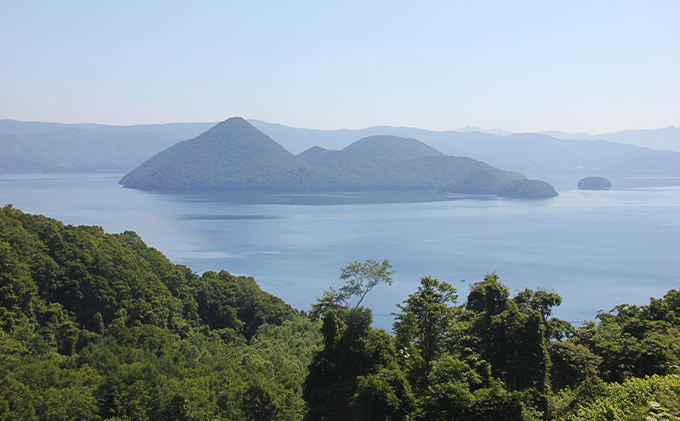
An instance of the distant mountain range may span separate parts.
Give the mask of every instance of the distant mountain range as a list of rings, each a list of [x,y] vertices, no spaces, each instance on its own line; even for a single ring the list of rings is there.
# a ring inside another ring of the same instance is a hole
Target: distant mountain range
[[[180,142],[157,154],[123,177],[119,184],[133,188],[157,190],[217,190],[306,191],[407,190],[431,190],[454,182],[477,172],[488,174],[508,190],[496,189],[489,194],[517,197],[543,197],[556,195],[554,189],[546,183],[538,181],[546,190],[538,189],[521,174],[504,171],[470,158],[448,156],[417,140],[390,136],[374,136],[358,140],[339,152],[313,147],[296,157],[242,118],[235,117],[218,124],[196,138]],[[511,180],[516,183],[504,184]]]
[[[341,149],[357,139],[375,135],[389,135],[417,139],[446,154],[456,156],[467,156],[506,170],[521,172],[525,174],[533,172],[595,172],[629,174],[680,174],[680,152],[658,150],[605,140],[577,140],[561,139],[538,133],[512,134],[499,135],[474,131],[454,131],[437,132],[414,128],[381,126],[355,130],[321,130],[292,128],[251,119],[252,124],[260,130],[275,139],[283,146],[294,153],[298,153],[315,145],[322,145],[329,149]],[[666,129],[622,132],[609,134],[612,138],[617,137],[641,143],[646,139],[675,139],[680,151],[680,128],[671,127]]]
[[[627,130],[619,132],[613,132],[596,135],[592,135],[585,133],[578,133],[572,134],[556,131],[543,131],[539,133],[556,138],[566,140],[606,140],[612,142],[628,144],[659,150],[664,150],[680,152],[680,127],[670,126],[662,129],[644,130]]]
[[[474,127],[442,132],[437,132],[413,128],[380,126],[357,130],[319,130],[289,127],[257,120],[248,120],[252,125],[276,141],[289,152],[297,154],[316,146],[331,150],[340,150],[360,139],[378,135],[386,135],[416,139],[443,153],[454,156],[466,156],[506,170],[521,172],[529,175],[533,172],[559,172],[641,174],[680,174],[680,128],[672,127],[655,130],[631,130],[594,136],[582,133],[572,134],[553,132],[514,134],[498,129],[487,131]],[[98,172],[123,173],[131,170],[155,154],[182,140],[194,138],[217,123],[176,123],[155,125],[115,126],[92,124],[69,124],[0,120],[0,173],[33,172]],[[639,145],[646,145],[668,150],[654,150]]]
[[[129,171],[160,151],[165,149],[179,141],[196,136],[214,125],[214,123],[176,123],[156,125],[130,126],[112,126],[92,124],[71,124],[32,122],[23,122],[11,120],[0,120],[0,173],[43,172],[63,172],[67,173],[82,172],[120,173]]]

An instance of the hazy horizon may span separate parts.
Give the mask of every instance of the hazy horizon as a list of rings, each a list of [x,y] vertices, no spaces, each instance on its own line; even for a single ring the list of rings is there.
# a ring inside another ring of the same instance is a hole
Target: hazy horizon
[[[659,130],[669,128],[677,128],[679,127],[671,124],[663,127],[655,127],[643,129],[633,128],[629,128],[614,132],[593,133],[583,132],[563,132],[558,130],[548,129],[531,132],[515,132],[509,131],[502,127],[497,127],[487,128],[469,125],[458,127],[439,130],[431,130],[424,127],[387,125],[376,125],[356,128],[342,127],[323,129],[319,129],[311,127],[295,126],[291,126],[277,122],[267,121],[257,118],[245,118],[249,121],[260,121],[269,124],[283,126],[295,129],[307,129],[321,131],[332,131],[347,130],[358,131],[367,129],[383,127],[415,129],[436,132],[447,132],[451,131],[466,132],[473,132],[477,131],[482,132],[503,135],[499,132],[506,132],[503,134],[544,133],[550,135],[550,132],[572,135],[584,135],[595,136],[628,131],[647,130]],[[96,125],[122,127],[157,125],[182,124],[217,124],[230,118],[242,116],[233,115],[218,121],[173,121],[154,123],[116,124],[100,123],[88,121],[67,122],[59,121],[21,120],[9,118],[0,118],[0,120],[6,120],[15,121],[23,123],[38,123],[72,125]]]
[[[680,126],[680,51],[679,2],[669,1],[639,2],[627,1],[615,3],[518,1],[462,2],[451,4],[429,1],[416,4],[385,2],[326,4],[305,1],[246,4],[201,3],[189,5],[179,2],[56,3],[6,2],[0,5],[0,95],[0,117],[13,120],[126,125],[221,121],[235,115],[289,126],[323,130],[354,129],[378,126],[411,127],[435,131],[455,130],[469,126],[521,133],[547,131],[596,134]]]

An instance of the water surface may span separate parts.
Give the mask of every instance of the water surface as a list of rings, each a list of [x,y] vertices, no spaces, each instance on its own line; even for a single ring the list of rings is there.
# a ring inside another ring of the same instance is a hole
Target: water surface
[[[560,189],[560,197],[538,200],[503,199],[491,197],[457,197],[434,201],[427,194],[345,193],[309,194],[163,194],[127,189],[116,184],[121,175],[1,175],[0,180],[0,205],[11,203],[22,211],[50,216],[69,224],[101,225],[107,232],[136,231],[148,245],[161,250],[171,261],[189,266],[196,272],[225,269],[234,274],[253,275],[262,288],[305,310],[328,286],[340,286],[340,268],[354,260],[389,259],[396,271],[392,287],[378,286],[363,302],[374,310],[376,326],[389,328],[395,305],[417,290],[421,277],[429,275],[453,283],[463,301],[471,283],[480,280],[485,273],[496,271],[511,291],[542,286],[562,294],[564,304],[555,311],[555,316],[575,322],[593,319],[598,310],[609,310],[620,303],[643,304],[680,285],[680,181],[672,177],[627,178],[615,181],[619,188],[607,191],[576,191],[577,178],[567,180],[567,176],[543,177]]]

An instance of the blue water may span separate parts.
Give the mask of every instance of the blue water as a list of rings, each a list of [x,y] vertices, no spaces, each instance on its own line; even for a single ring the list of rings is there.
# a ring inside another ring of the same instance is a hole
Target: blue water
[[[680,286],[680,182],[679,178],[632,178],[616,180],[617,191],[579,191],[563,174],[550,181],[561,191],[559,197],[541,200],[518,200],[464,197],[432,202],[427,195],[347,194],[291,195],[219,194],[160,194],[123,188],[116,183],[121,175],[1,175],[0,180],[0,205],[11,203],[22,211],[50,216],[69,224],[101,225],[107,232],[137,231],[148,245],[161,250],[171,261],[191,267],[195,272],[225,269],[234,274],[252,275],[263,289],[304,310],[329,286],[340,286],[340,268],[354,260],[389,259],[395,270],[393,286],[379,285],[362,303],[374,310],[375,326],[389,328],[394,307],[417,289],[421,277],[428,275],[453,283],[463,302],[472,283],[481,279],[485,273],[496,271],[511,291],[540,287],[554,289],[563,296],[563,303],[553,314],[576,323],[594,318],[598,310],[608,310],[621,303],[642,304]],[[394,200],[411,202],[389,203]]]

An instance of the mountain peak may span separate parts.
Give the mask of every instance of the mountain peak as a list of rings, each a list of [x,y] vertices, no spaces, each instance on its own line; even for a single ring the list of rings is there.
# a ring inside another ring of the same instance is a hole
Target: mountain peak
[[[257,129],[241,117],[233,117],[216,125],[195,138],[178,143],[148,160],[122,178],[119,183],[127,187],[155,189],[212,188],[233,189],[268,189],[283,185],[292,189],[304,184],[304,175],[313,179],[317,171],[293,155],[272,139]]]

